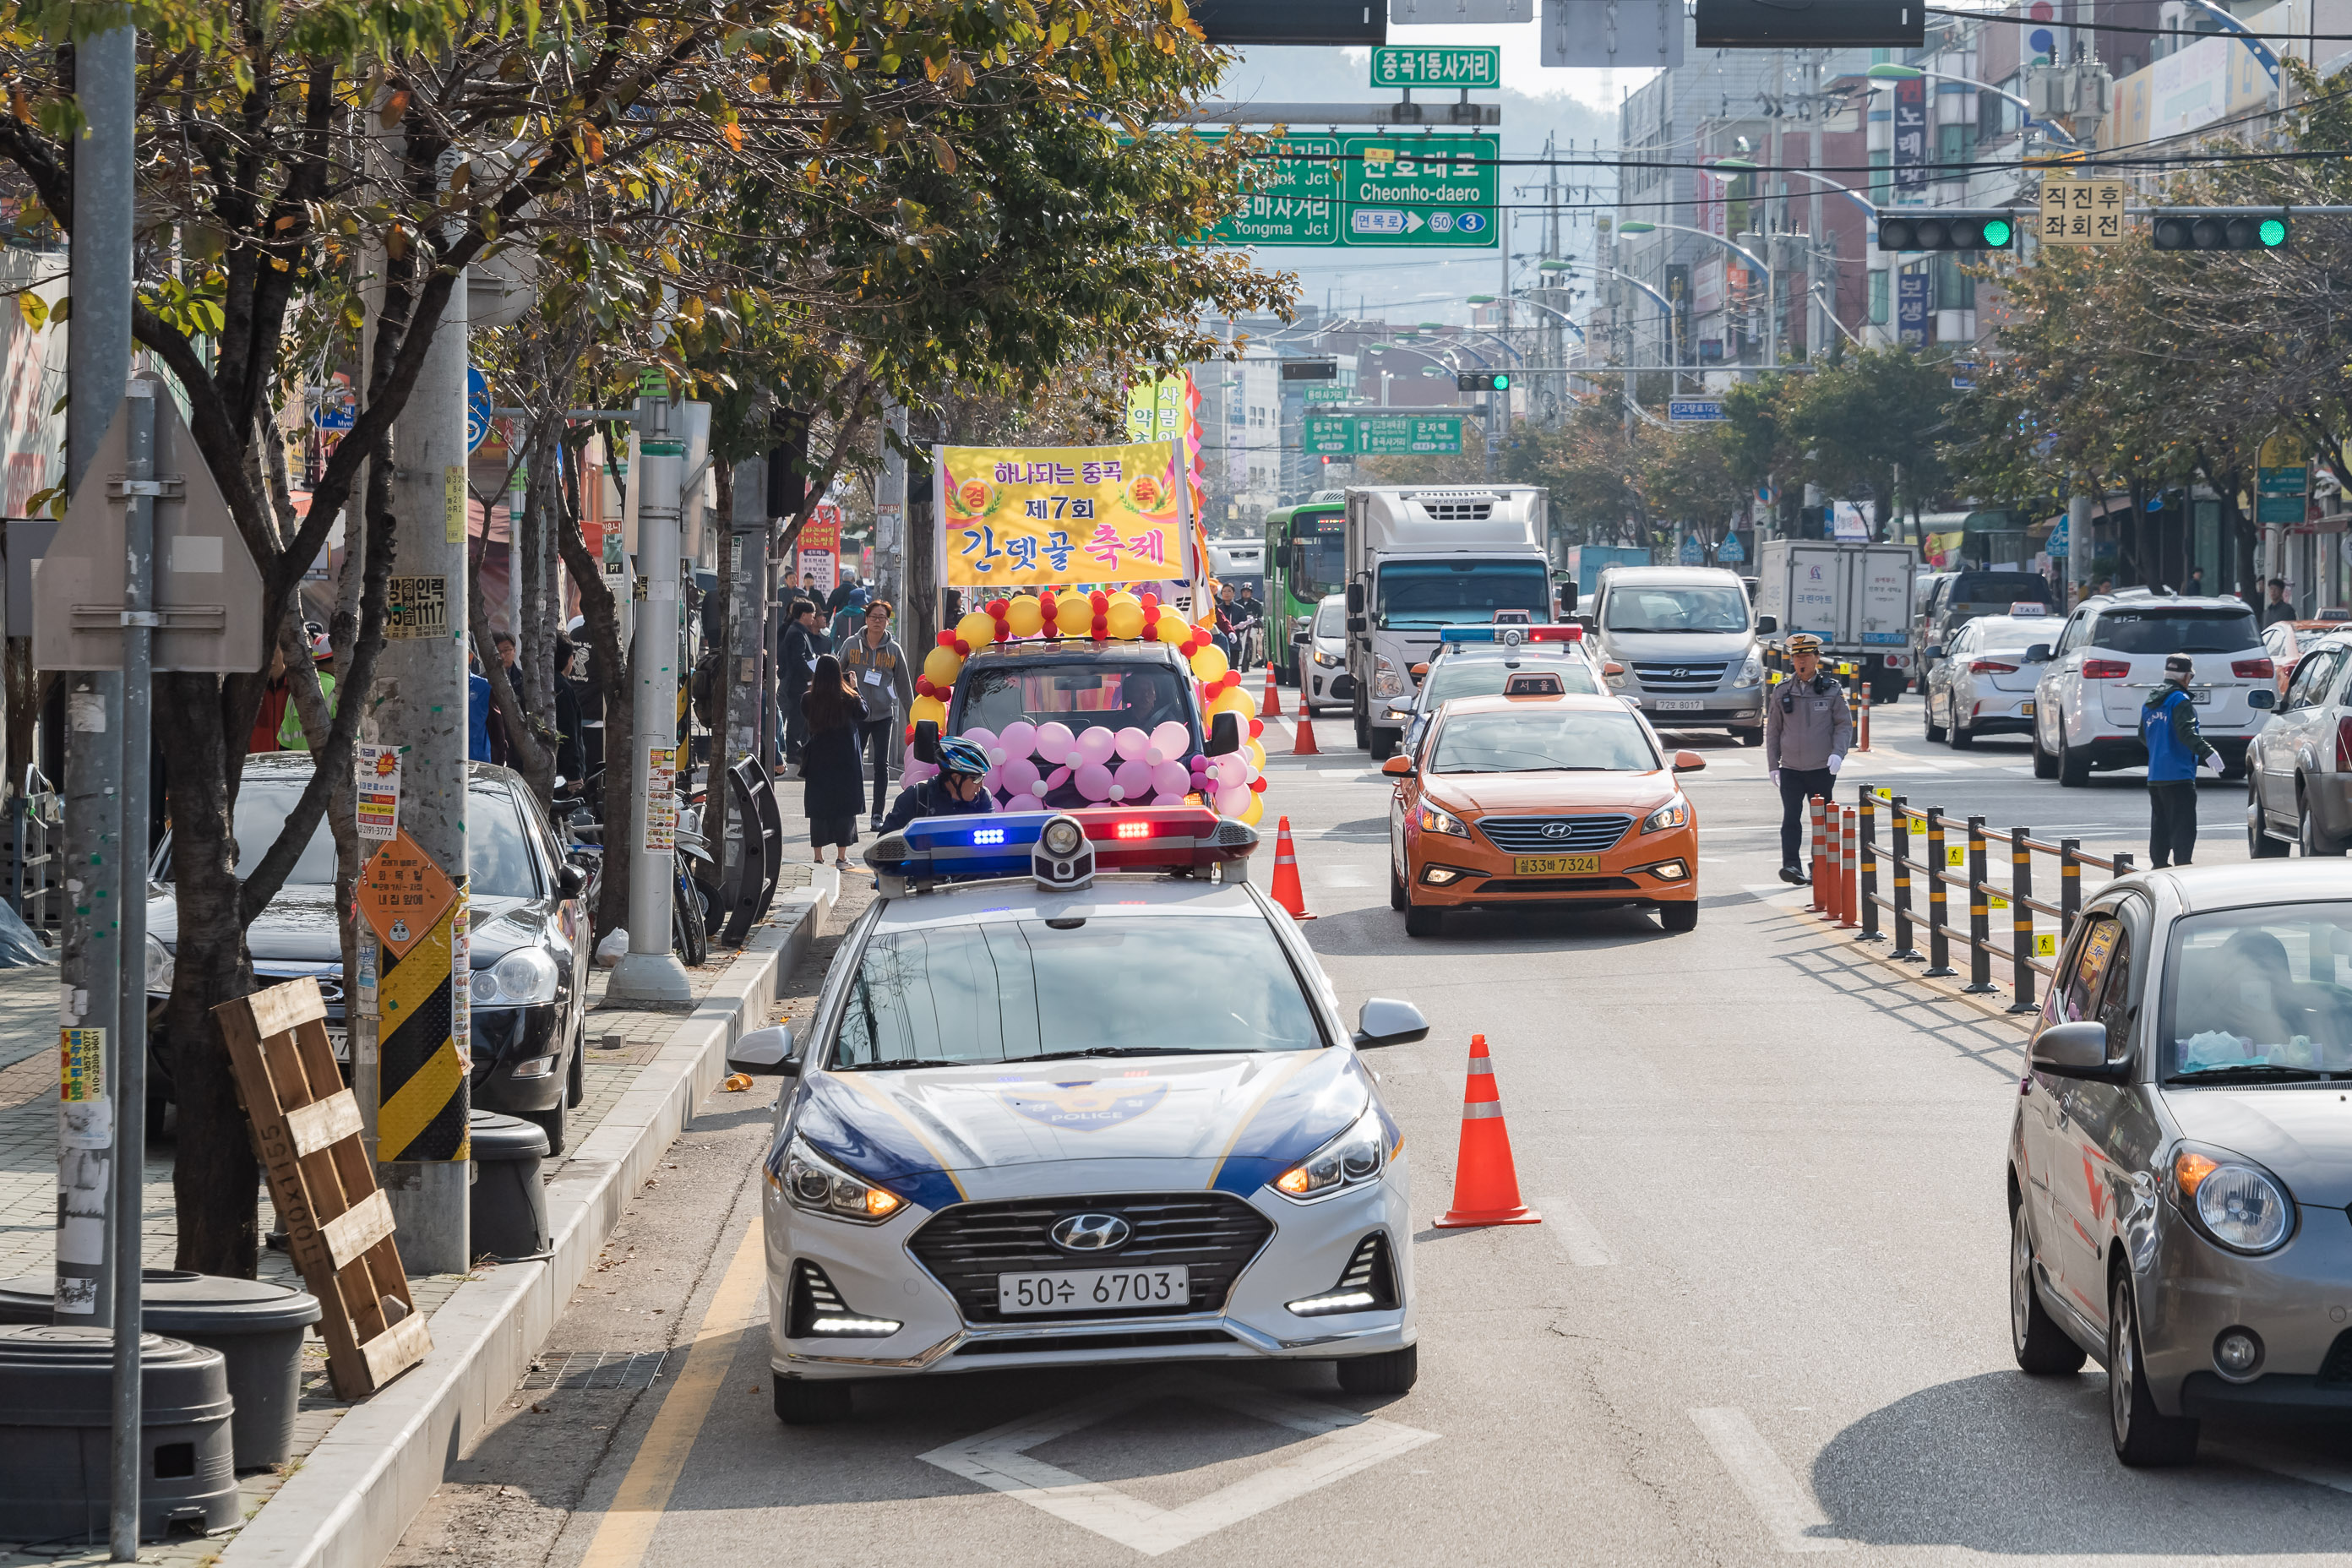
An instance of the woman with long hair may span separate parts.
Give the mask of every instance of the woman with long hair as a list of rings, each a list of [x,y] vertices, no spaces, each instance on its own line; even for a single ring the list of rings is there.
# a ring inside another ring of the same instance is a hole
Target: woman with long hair
[[[835,865],[847,869],[846,849],[857,842],[856,821],[864,795],[859,736],[866,708],[837,657],[825,653],[818,658],[800,705],[806,730],[803,755],[803,810],[809,820],[814,862],[823,864],[826,846],[835,847]]]

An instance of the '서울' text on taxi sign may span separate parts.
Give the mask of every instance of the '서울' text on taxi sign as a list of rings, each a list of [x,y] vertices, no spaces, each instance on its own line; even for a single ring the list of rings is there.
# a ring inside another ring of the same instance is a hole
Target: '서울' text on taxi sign
[[[1128,583],[1182,580],[1192,577],[1186,543],[1190,511],[1174,442],[1160,441],[1126,446],[1053,448],[934,447],[942,582],[950,587],[1001,590],[1072,583]]]

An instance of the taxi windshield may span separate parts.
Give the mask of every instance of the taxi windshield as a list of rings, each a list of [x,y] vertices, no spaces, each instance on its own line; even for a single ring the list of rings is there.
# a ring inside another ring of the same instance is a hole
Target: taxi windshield
[[[849,988],[832,1057],[833,1068],[913,1068],[1075,1057],[1314,1050],[1326,1044],[1293,967],[1268,925],[1257,919],[1125,915],[1068,920],[1001,921],[877,933],[869,942]]]
[[[1438,731],[1431,771],[1444,774],[1549,771],[1655,771],[1664,765],[1638,719],[1627,711],[1546,710],[1528,708],[1505,712],[1456,713],[1446,717]]]
[[[2275,906],[2192,916],[2177,922],[2164,984],[2161,1076],[2166,1081],[2314,1079],[2323,1075],[2352,1075],[2352,903]]]
[[[1424,708],[1432,710],[1450,699],[1500,695],[1509,675],[1529,671],[1558,674],[1565,692],[1594,695],[1600,691],[1590,667],[1578,659],[1446,659],[1436,662],[1424,684]]]
[[[1171,721],[1193,727],[1187,682],[1170,666],[1150,662],[1024,662],[975,669],[966,677],[957,724],[959,732],[977,727],[998,732],[1013,722],[1059,721],[1076,732],[1097,727],[1151,729]]]

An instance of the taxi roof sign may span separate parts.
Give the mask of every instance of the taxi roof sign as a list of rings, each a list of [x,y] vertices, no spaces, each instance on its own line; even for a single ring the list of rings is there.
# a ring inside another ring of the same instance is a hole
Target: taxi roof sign
[[[2048,605],[2038,602],[2014,602],[2010,605],[2008,613],[2011,617],[2023,618],[2034,618],[2046,616],[2050,614]]]

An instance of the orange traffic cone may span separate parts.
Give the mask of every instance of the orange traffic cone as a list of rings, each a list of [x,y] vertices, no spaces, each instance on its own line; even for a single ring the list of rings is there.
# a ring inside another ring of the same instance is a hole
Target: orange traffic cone
[[[1271,898],[1297,921],[1317,918],[1306,910],[1288,819],[1284,816],[1279,818],[1275,866],[1271,892]]]
[[[1539,1223],[1541,1215],[1523,1205],[1485,1036],[1478,1034],[1471,1041],[1453,1208],[1433,1222],[1438,1229]]]
[[[1269,657],[1266,666],[1265,695],[1259,710],[1262,717],[1279,717],[1283,715],[1278,695],[1276,665]]]
[[[1302,699],[1301,711],[1294,729],[1294,755],[1319,755],[1311,722],[1311,710]]]

